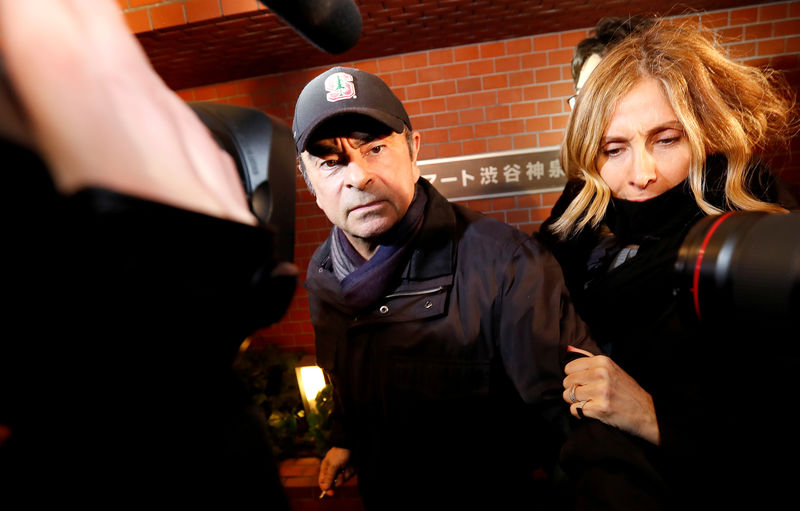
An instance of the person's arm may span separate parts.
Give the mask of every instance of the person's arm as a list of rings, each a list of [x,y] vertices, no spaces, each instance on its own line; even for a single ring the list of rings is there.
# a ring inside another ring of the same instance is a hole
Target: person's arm
[[[15,139],[27,138],[44,160],[59,192],[68,196],[83,188],[98,187],[194,211],[253,225],[256,221],[249,208],[232,160],[213,140],[209,132],[184,102],[168,88],[153,70],[144,53],[125,24],[118,6],[112,1],[65,0],[48,2],[45,9],[40,3],[2,0],[0,4],[0,47],[6,73],[24,117],[23,121],[27,134],[20,134],[17,120]]]

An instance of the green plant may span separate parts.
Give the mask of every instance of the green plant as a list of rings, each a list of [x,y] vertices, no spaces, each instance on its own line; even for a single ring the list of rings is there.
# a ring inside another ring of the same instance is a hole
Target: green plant
[[[330,414],[332,406],[331,386],[324,387],[317,396],[317,412],[306,414],[304,409],[296,376],[295,370],[302,357],[301,353],[282,351],[272,345],[259,349],[246,349],[240,353],[234,366],[251,398],[263,411],[267,421],[276,457],[282,459],[291,457],[312,456],[322,457],[329,447],[328,441],[330,433]]]

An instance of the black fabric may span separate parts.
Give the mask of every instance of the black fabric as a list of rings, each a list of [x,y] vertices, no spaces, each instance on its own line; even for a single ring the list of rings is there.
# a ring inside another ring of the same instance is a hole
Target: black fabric
[[[782,431],[781,422],[767,417],[780,411],[766,407],[780,387],[771,384],[785,379],[786,369],[765,370],[765,359],[758,335],[731,335],[700,325],[675,290],[674,265],[683,237],[702,215],[685,183],[644,204],[614,199],[598,229],[586,229],[564,241],[556,239],[548,229],[582,188],[582,182],[569,182],[537,238],[552,248],[562,267],[573,301],[601,348],[653,396],[663,445],[656,447],[619,431],[603,441],[606,431],[593,431],[593,421],[585,421],[561,454],[565,468],[577,482],[579,509],[631,509],[629,498],[640,500],[634,509],[700,509],[757,499],[765,502],[775,493],[764,494],[761,489],[775,490],[779,475],[773,468],[788,455],[765,438]],[[723,199],[725,159],[715,155],[706,162],[710,189],[707,198],[718,207],[725,208]],[[763,166],[756,166],[752,182],[763,185],[753,190],[760,199],[774,201],[779,185]],[[637,255],[616,268],[608,269],[615,253],[631,242],[639,245]]]
[[[556,260],[525,234],[505,224],[449,202],[423,179],[419,181],[428,198],[421,229],[413,240],[406,265],[398,270],[393,288],[361,310],[344,304],[330,264],[329,240],[314,253],[308,271],[309,306],[317,340],[317,363],[331,375],[336,399],[334,445],[353,449],[362,499],[368,509],[470,509],[480,505],[493,509],[551,509],[555,505],[549,479],[534,477],[536,467],[550,471],[565,433],[566,406],[561,399],[561,381],[569,343],[597,351],[570,305]]]
[[[273,322],[284,313],[295,286],[295,278],[272,279],[269,274],[275,263],[270,232],[103,190],[88,189],[66,198],[55,193],[44,166],[33,154],[3,144],[0,153],[19,164],[7,177],[3,200],[6,242],[3,276],[5,290],[14,297],[5,314],[7,328],[0,353],[0,423],[10,426],[11,436],[0,448],[0,470],[4,499],[47,504],[78,504],[84,508],[160,502],[183,506],[201,502],[256,503],[275,509],[288,509],[271,451],[265,420],[253,409],[231,367],[241,342],[254,329]]]

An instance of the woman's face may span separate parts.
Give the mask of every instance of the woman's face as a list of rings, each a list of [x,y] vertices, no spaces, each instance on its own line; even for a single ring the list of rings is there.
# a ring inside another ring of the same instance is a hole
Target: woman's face
[[[597,165],[601,176],[611,190],[613,197],[633,201],[644,201],[655,197],[672,188],[687,178],[691,159],[690,147],[682,127],[659,83],[653,78],[647,77],[640,80],[619,102],[603,135]]]

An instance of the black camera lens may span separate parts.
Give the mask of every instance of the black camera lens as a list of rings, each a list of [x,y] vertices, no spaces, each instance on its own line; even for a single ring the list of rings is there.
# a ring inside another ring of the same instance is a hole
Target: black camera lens
[[[682,244],[676,264],[677,289],[701,322],[722,329],[797,334],[800,312],[800,211],[783,214],[770,214],[758,212],[731,212],[723,215],[705,217],[692,227]]]

